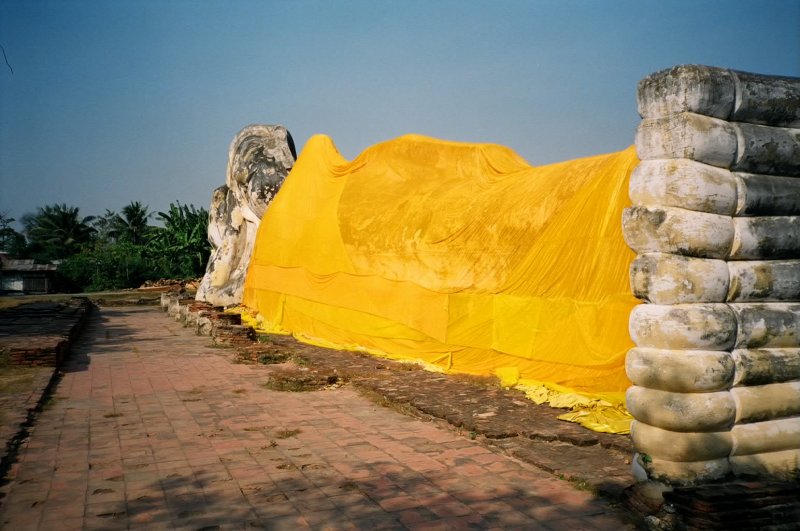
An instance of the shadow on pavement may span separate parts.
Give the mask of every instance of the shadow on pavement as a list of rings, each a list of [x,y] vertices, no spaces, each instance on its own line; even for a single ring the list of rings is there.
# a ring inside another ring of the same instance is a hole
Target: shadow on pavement
[[[605,528],[619,521],[606,504],[565,486],[559,487],[547,482],[536,482],[511,486],[472,485],[450,472],[418,474],[414,473],[380,472],[382,468],[390,469],[394,463],[372,462],[363,466],[363,478],[343,481],[328,463],[302,464],[287,457],[286,453],[270,448],[274,455],[276,476],[236,481],[234,477],[242,468],[228,469],[222,464],[160,472],[161,478],[133,489],[126,485],[129,498],[125,501],[93,504],[90,491],[85,526],[131,527],[146,526],[210,529],[229,526],[274,529],[297,529],[309,526],[315,529],[403,529],[440,524],[443,529],[538,528],[547,525],[562,529]],[[101,499],[108,489],[94,490]]]

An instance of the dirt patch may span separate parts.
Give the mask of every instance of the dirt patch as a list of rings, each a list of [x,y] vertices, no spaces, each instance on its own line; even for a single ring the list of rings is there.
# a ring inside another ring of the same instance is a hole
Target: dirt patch
[[[12,365],[10,361],[10,353],[5,349],[0,349],[0,394],[26,392],[34,382],[34,377],[37,369],[29,367]]]
[[[302,432],[298,429],[287,429],[283,430],[276,431],[274,435],[276,439],[287,439],[295,436]]]
[[[333,372],[327,371],[317,371],[302,367],[298,367],[293,364],[289,364],[289,366],[277,368],[270,374],[264,385],[269,389],[277,391],[288,392],[305,392],[322,390],[344,385],[346,382],[341,376]]]
[[[291,360],[291,355],[287,353],[270,349],[259,353],[258,352],[256,361],[261,364],[271,365],[272,364],[281,364]]]

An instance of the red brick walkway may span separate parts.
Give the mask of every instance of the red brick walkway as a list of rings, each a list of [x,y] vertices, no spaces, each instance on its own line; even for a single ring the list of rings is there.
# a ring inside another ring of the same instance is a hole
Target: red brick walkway
[[[208,338],[196,336],[154,309],[105,309],[93,318],[76,346],[52,401],[41,414],[11,473],[12,484],[0,510],[0,527],[11,530],[40,529],[257,529],[616,529],[633,528],[602,501],[534,467],[518,462],[447,430],[375,405],[348,388],[304,393],[280,393],[262,387],[270,367],[232,364],[229,351],[211,348]]]

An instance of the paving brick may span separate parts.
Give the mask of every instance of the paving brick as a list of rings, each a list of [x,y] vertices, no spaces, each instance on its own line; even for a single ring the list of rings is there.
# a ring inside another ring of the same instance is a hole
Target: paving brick
[[[370,402],[348,387],[301,393],[281,393],[262,386],[271,367],[232,363],[232,351],[208,347],[208,341],[155,311],[142,308],[104,309],[100,317],[90,320],[83,338],[77,341],[56,392],[59,400],[40,414],[28,445],[20,451],[19,461],[0,512],[0,525],[10,529],[24,521],[30,529],[51,529],[59,510],[69,524],[84,529],[162,528],[193,529],[216,525],[235,528],[264,526],[270,529],[440,529],[539,528],[570,517],[580,525],[625,528],[625,523],[607,505],[544,472],[458,434],[436,422],[414,419]],[[22,516],[38,515],[34,525]],[[35,478],[38,484],[24,483],[26,477]],[[52,469],[59,464],[62,468],[58,477]],[[540,512],[519,510],[539,506]]]

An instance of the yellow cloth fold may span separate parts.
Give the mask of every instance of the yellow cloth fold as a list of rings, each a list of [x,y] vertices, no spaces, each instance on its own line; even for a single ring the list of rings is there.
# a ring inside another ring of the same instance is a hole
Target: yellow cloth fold
[[[442,370],[480,375],[499,375],[504,382],[544,382],[568,393],[620,395],[629,384],[624,372],[624,354],[632,346],[627,329],[628,313],[637,302],[629,292],[628,268],[633,256],[621,236],[621,213],[627,202],[628,177],[638,161],[634,149],[533,168],[511,150],[497,145],[457,143],[410,135],[370,147],[350,163],[340,155],[328,136],[312,136],[262,220],[245,285],[244,304],[258,312],[267,330],[291,333],[304,340],[335,347],[370,352],[395,359],[419,361]],[[619,407],[620,397],[601,407]],[[587,424],[602,425],[602,415]]]

